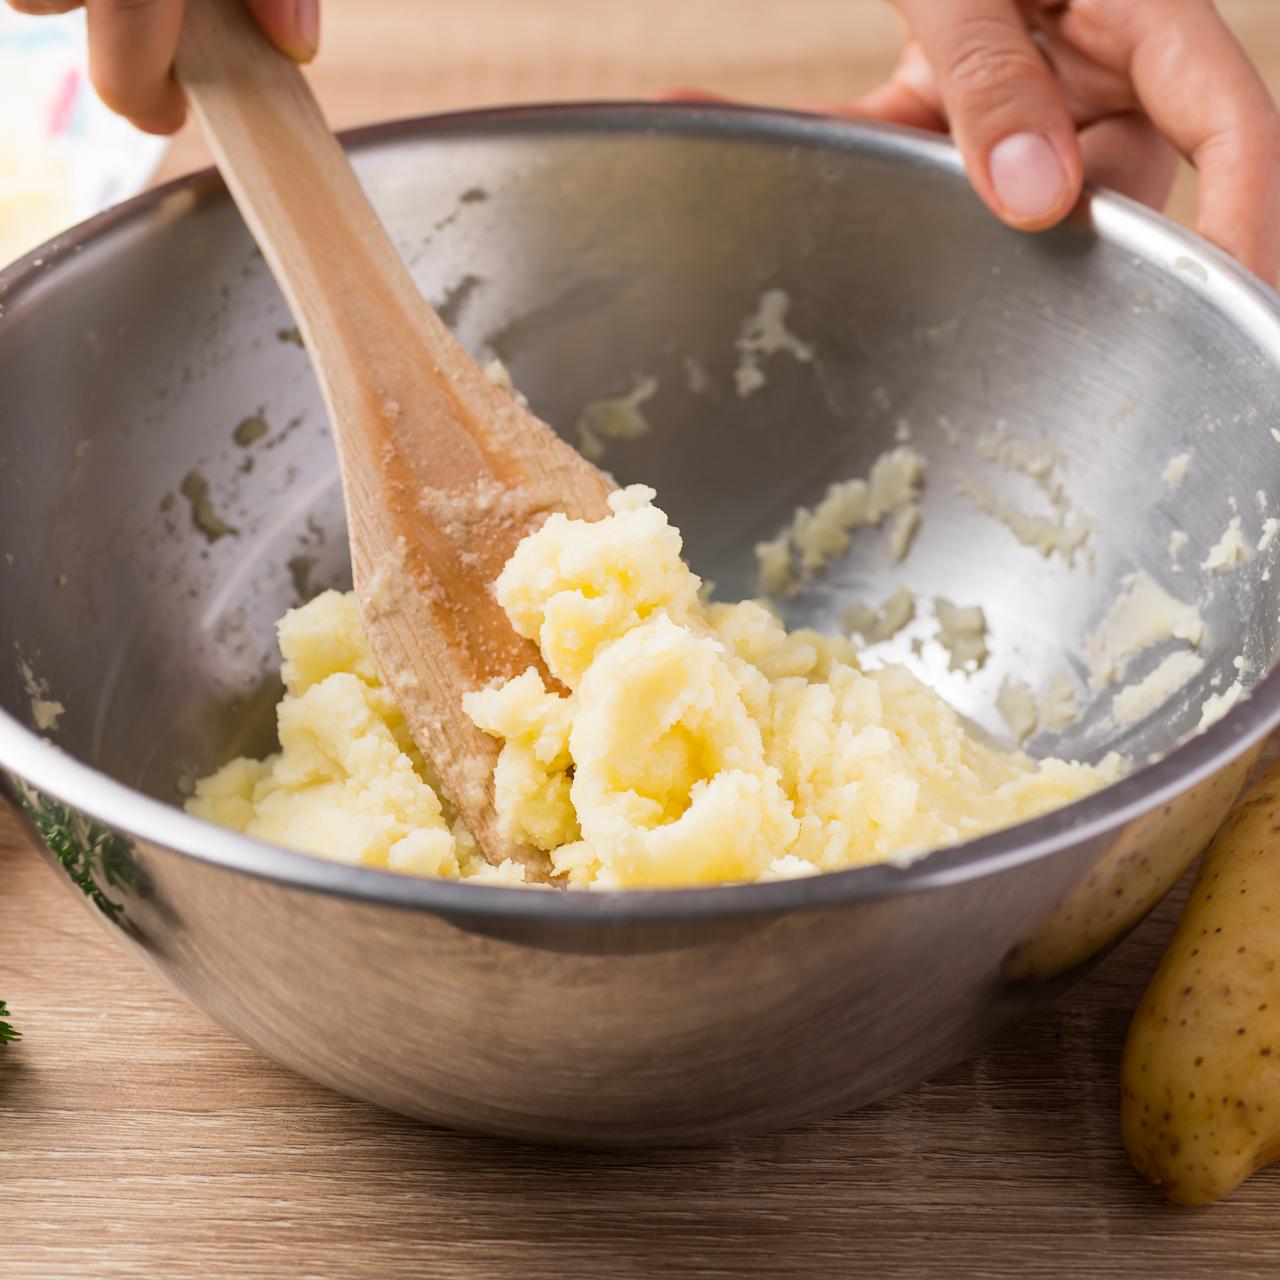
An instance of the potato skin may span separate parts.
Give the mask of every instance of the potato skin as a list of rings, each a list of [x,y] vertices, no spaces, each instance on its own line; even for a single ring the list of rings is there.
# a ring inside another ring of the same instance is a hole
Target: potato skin
[[[1280,768],[1277,764],[1254,784],[1209,847],[1173,938],[1130,1024],[1122,1068],[1121,1124],[1126,1147],[1136,1168],[1171,1200],[1186,1205],[1206,1204],[1228,1193],[1257,1169],[1280,1156],[1280,864]]]
[[[1136,924],[1163,899],[1203,851],[1222,823],[1223,815],[1241,791],[1255,763],[1256,753],[1247,751],[1238,761],[1132,825],[1090,870],[1086,878],[1012,948],[1002,968],[1006,977],[1016,980],[1052,978],[1066,972],[1099,953],[1107,945]]]

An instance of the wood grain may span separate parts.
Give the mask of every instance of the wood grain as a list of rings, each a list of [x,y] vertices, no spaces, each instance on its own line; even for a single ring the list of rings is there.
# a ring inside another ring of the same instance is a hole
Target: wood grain
[[[975,1060],[890,1102],[795,1131],[703,1150],[620,1154],[550,1151],[445,1133],[338,1097],[277,1067],[238,1043],[123,958],[89,915],[6,827],[0,828],[0,981],[26,1036],[0,1058],[0,1276],[276,1276],[424,1277],[693,1276],[955,1275],[1220,1276],[1272,1276],[1280,1263],[1280,1238],[1274,1230],[1280,1171],[1264,1172],[1215,1209],[1191,1212],[1163,1205],[1128,1168],[1118,1137],[1117,1069],[1128,1018],[1176,917],[1179,893],[1059,1006],[1027,1021]]]
[[[132,966],[32,854],[24,838],[0,816],[0,988],[26,1033],[22,1043],[0,1053],[0,1278],[217,1276],[469,1277],[836,1276],[1274,1276],[1280,1268],[1280,1170],[1261,1173],[1221,1206],[1193,1212],[1162,1205],[1128,1169],[1117,1135],[1117,1070],[1126,1023],[1176,917],[1181,890],[1060,1005],[1025,1022],[972,1062],[880,1106],[796,1131],[709,1150],[616,1155],[535,1150],[440,1132],[343,1099],[264,1061]],[[692,81],[758,100],[794,103],[851,96],[890,65],[898,36],[891,12],[876,0],[636,0],[329,0],[325,51],[312,79],[337,124],[510,99],[633,96]],[[1275,85],[1280,83],[1280,32],[1273,0],[1235,0],[1223,6]],[[207,160],[191,130],[169,156],[169,176]]]

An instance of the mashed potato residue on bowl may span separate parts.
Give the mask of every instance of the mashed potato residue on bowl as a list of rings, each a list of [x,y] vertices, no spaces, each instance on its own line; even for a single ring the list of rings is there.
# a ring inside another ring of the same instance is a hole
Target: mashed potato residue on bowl
[[[519,545],[494,588],[516,631],[538,643],[548,669],[568,693],[549,689],[536,670],[467,696],[464,708],[477,725],[503,741],[495,773],[496,805],[504,834],[546,852],[553,881],[582,889],[669,887],[778,879],[908,857],[1014,824],[1074,800],[1119,776],[1122,764],[1112,756],[1097,765],[1033,759],[980,741],[947,703],[900,666],[864,672],[850,641],[803,630],[789,632],[761,603],[705,604],[700,581],[681,560],[682,540],[644,486],[614,493],[609,517],[592,524],[555,515]],[[278,709],[280,752],[263,761],[238,759],[198,783],[190,813],[279,844],[328,858],[417,874],[510,884],[525,883],[525,868],[513,861],[490,867],[439,792],[371,658],[352,594],[326,592],[279,623],[286,693]]]

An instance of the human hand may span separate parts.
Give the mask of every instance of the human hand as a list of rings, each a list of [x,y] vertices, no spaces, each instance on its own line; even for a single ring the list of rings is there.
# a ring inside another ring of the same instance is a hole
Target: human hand
[[[1280,116],[1267,88],[1211,0],[892,0],[903,16],[909,43],[890,81],[855,102],[825,108],[833,114],[867,117],[953,134],[978,194],[1000,218],[1021,230],[1039,230],[1055,225],[1076,205],[1085,178],[1161,208],[1168,197],[1179,152],[1194,164],[1199,178],[1197,229],[1270,282],[1280,273]],[[699,92],[676,97],[711,98]]]
[[[91,79],[103,102],[148,133],[167,134],[175,131],[185,122],[186,104],[171,71],[182,25],[184,0],[7,0],[11,7],[22,13],[40,15],[64,13],[83,5],[87,11]],[[317,51],[319,35],[319,0],[247,0],[262,29],[282,51],[301,62],[309,61]]]
[[[1280,115],[1262,79],[1210,0],[896,0],[911,40],[891,80],[854,105],[874,117],[953,133],[977,192],[996,214],[1016,227],[1034,231],[1057,223],[1077,201],[1084,178],[1125,192],[1152,205],[1164,205],[1179,152],[1198,172],[1197,229],[1270,282],[1280,273]]]

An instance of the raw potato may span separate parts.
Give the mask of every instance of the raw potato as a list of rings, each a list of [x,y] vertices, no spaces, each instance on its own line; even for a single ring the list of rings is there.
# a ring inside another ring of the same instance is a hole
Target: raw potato
[[[1122,1126],[1126,1146],[1136,1167],[1172,1201],[1189,1205],[1205,1204],[1227,1194],[1254,1171],[1280,1157],[1280,871],[1280,766],[1275,766],[1253,786],[1210,846],[1171,944],[1133,1019],[1122,1067]]]
[[[1122,934],[1136,925],[1161,901],[1203,851],[1221,823],[1221,815],[1240,792],[1254,762],[1248,754],[1177,799],[1139,820],[1093,865],[1084,879],[1043,919],[1012,948],[1002,969],[1006,977],[1016,980],[1045,980],[1065,973],[1089,960]]]

